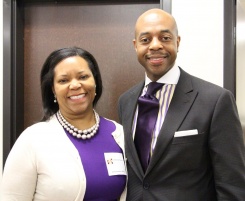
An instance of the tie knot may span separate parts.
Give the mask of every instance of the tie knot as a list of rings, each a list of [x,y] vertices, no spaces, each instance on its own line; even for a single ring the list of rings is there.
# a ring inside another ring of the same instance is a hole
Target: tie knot
[[[148,84],[148,88],[146,94],[151,95],[155,96],[153,95],[164,85],[162,83],[152,82]]]

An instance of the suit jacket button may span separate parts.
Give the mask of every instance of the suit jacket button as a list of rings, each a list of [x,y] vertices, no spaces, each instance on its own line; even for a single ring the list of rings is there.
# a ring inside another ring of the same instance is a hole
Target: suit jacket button
[[[148,188],[149,190],[150,184],[146,182],[143,184],[143,188],[147,190]]]

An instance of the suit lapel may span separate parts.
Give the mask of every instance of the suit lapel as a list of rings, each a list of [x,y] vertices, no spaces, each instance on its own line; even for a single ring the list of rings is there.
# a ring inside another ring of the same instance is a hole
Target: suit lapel
[[[193,89],[191,81],[191,76],[182,70],[181,69],[181,73],[180,78],[177,85],[171,102],[166,116],[159,135],[157,141],[153,155],[148,168],[146,174],[151,170],[158,161],[160,158],[162,154],[171,142],[173,138],[175,131],[177,131],[183,121],[194,101],[197,95],[197,92]]]
[[[130,164],[130,165],[140,179],[142,179],[144,175],[143,170],[140,163],[138,156],[133,139],[132,129],[132,125],[134,120],[134,116],[137,105],[137,101],[142,91],[142,89],[144,86],[144,82],[142,82],[133,89],[129,94],[128,98],[127,107],[125,108],[126,114],[124,117],[123,124],[124,125],[125,137],[126,155],[127,159]]]

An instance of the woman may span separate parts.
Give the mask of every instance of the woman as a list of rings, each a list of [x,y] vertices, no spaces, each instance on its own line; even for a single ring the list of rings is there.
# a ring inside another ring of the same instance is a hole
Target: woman
[[[102,84],[100,72],[96,61],[90,53],[80,48],[75,47],[59,49],[51,53],[44,63],[41,73],[41,85],[44,116],[41,122],[33,125],[26,129],[20,136],[13,147],[9,155],[5,165],[2,183],[2,196],[1,201],[7,201],[11,200],[26,201],[32,200],[37,201],[71,201],[75,200],[102,201],[107,201],[126,200],[126,179],[123,130],[121,126],[115,122],[99,116],[94,108],[102,93]]]

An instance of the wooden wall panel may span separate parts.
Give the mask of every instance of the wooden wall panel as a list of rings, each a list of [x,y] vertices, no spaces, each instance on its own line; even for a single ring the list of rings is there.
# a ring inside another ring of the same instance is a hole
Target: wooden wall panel
[[[41,67],[48,55],[54,50],[58,48],[73,46],[79,46],[91,52],[95,57],[100,67],[104,89],[102,96],[96,108],[101,115],[118,121],[117,112],[117,101],[120,94],[144,78],[144,70],[137,60],[132,41],[134,37],[134,25],[137,18],[141,13],[150,8],[159,7],[159,4],[102,5],[90,5],[68,4],[64,5],[58,4],[36,4],[25,6],[24,11],[24,79],[24,128],[40,120],[42,113],[39,76]]]

